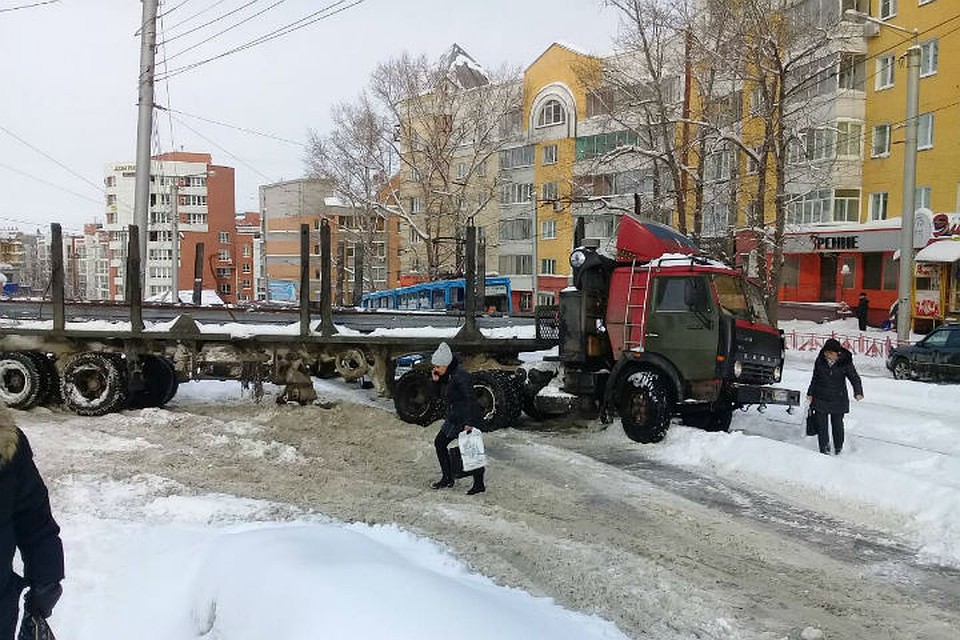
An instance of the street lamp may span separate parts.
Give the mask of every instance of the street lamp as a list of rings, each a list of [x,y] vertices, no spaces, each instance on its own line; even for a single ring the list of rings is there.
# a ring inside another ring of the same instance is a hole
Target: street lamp
[[[908,73],[905,130],[902,207],[899,270],[897,328],[898,343],[909,342],[910,332],[910,321],[912,313],[911,298],[914,266],[913,247],[918,136],[919,90],[921,51],[919,44],[919,33],[917,29],[909,29],[878,19],[856,10],[848,9],[844,15],[856,18],[911,35],[912,43],[906,52]]]

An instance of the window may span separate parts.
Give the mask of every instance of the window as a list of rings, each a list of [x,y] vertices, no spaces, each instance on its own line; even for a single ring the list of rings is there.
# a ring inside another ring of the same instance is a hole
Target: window
[[[882,286],[883,290],[895,291],[898,289],[899,275],[899,262],[894,260],[892,253],[884,255],[883,274],[883,281]]]
[[[636,145],[639,143],[639,135],[631,131],[620,131],[607,133],[577,138],[576,143],[576,160],[582,160],[602,156],[620,147]]]
[[[752,147],[751,149],[752,153],[746,153],[746,173],[749,175],[756,175],[759,171],[759,164],[757,160],[762,154],[762,147]]]
[[[835,191],[833,217],[833,222],[859,222],[860,216],[859,205],[860,207],[860,192],[857,190],[847,190],[839,189]]]
[[[528,202],[532,202],[533,192],[533,185],[529,183],[512,183],[501,186],[501,205],[508,205]]]
[[[105,180],[105,186],[109,188],[110,187],[115,187],[116,185],[116,176],[108,176]]]
[[[924,208],[930,209],[932,190],[931,186],[922,186],[915,189],[915,209]]]
[[[876,192],[870,194],[869,209],[869,215],[871,220],[883,220],[887,218],[888,192]]]
[[[732,157],[732,152],[726,150],[722,150],[709,154],[706,159],[705,176],[705,181],[716,181],[727,180],[731,177]]]
[[[531,144],[527,146],[511,148],[500,152],[500,169],[510,169],[534,165],[534,148]]]
[[[557,182],[548,182],[541,185],[541,189],[540,200],[549,202],[558,200],[558,186]]]
[[[251,249],[250,245],[244,245],[242,251],[243,258],[244,257],[251,257],[252,250]]]
[[[925,113],[918,116],[918,150],[923,150],[932,148],[934,144],[934,113]]]
[[[556,144],[551,144],[543,147],[543,165],[549,165],[556,164],[558,157],[558,149]]]
[[[833,194],[831,189],[821,189],[808,192],[794,197],[787,205],[787,224],[815,224],[829,221]]]
[[[499,258],[499,272],[505,274],[528,275],[532,275],[532,256],[528,255],[501,255]]]
[[[220,231],[218,235],[219,243],[224,244],[228,244],[229,242],[229,233],[224,231]]]
[[[547,220],[541,222],[541,238],[545,240],[550,239],[556,239],[556,220]]]
[[[505,138],[510,137],[520,132],[522,124],[522,112],[518,109],[513,109],[504,115],[503,119],[500,122],[500,137]]]
[[[862,123],[849,121],[840,121],[836,124],[837,129],[836,156],[847,157],[854,157],[859,158],[861,154]]]
[[[412,214],[421,213],[423,210],[423,197],[415,197],[410,200],[410,208]]]
[[[752,88],[750,99],[750,106],[749,110],[751,115],[757,115],[763,113],[764,98],[763,91],[763,86],[757,85]]]
[[[230,261],[230,255],[229,250],[225,249],[219,249],[219,261],[224,262]]]
[[[874,125],[873,132],[873,136],[871,157],[884,157],[890,155],[890,130],[891,128],[889,124]]]
[[[702,233],[703,237],[721,237],[726,233],[729,222],[729,206],[725,203],[716,203],[704,206],[703,214]]]
[[[247,279],[243,279],[242,281],[241,279],[241,288],[244,289],[251,289],[252,285],[251,280]]]
[[[894,55],[885,55],[877,59],[876,64],[875,90],[881,90],[887,88],[892,87],[894,83],[894,71],[895,59]]]
[[[229,267],[220,267],[215,270],[216,278],[221,279],[229,278],[231,274],[231,271]]]
[[[839,65],[838,80],[838,85],[839,89],[860,91],[864,91],[865,83],[865,56],[856,54],[845,53],[841,53]]]
[[[485,177],[487,172],[486,161],[484,160],[478,162],[476,166],[476,175],[479,177]]]
[[[418,243],[421,239],[415,227],[412,224],[409,228],[409,241],[412,243]]]
[[[243,263],[242,268],[242,273],[247,274],[251,273],[251,264],[249,263]]]
[[[183,194],[179,196],[180,206],[207,206],[207,195]]]
[[[232,291],[232,286],[228,283],[223,283],[218,286],[219,293],[226,295],[230,295]]]
[[[467,176],[467,164],[462,162],[457,164],[457,178],[461,179]]]
[[[589,118],[601,115],[607,115],[611,113],[614,100],[614,90],[611,88],[604,88],[587,93],[586,113],[586,117]]]
[[[938,39],[933,39],[921,44],[921,78],[935,74],[938,69],[938,60],[939,50]]]
[[[835,130],[819,127],[806,130],[800,133],[804,147],[804,159],[808,161],[819,161],[833,158],[835,154],[834,149]]]
[[[537,125],[539,127],[552,126],[566,122],[566,114],[564,108],[558,100],[551,99],[546,102],[541,109],[538,116]]]
[[[530,220],[522,218],[518,219],[502,220],[499,225],[499,239],[502,241],[509,241],[530,240],[532,233],[532,224]]]
[[[703,313],[711,310],[709,293],[706,279],[699,277],[661,277],[656,279],[655,292],[655,304],[658,312],[694,312]]]
[[[542,274],[551,275],[556,273],[556,259],[548,258],[550,259],[542,259],[541,264],[540,273]]]
[[[887,19],[897,15],[897,0],[879,0],[879,17],[882,19]]]

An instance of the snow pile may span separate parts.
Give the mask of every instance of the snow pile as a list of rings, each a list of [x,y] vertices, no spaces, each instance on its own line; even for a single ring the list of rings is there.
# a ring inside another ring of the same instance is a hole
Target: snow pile
[[[564,610],[550,600],[493,584],[489,579],[471,573],[437,545],[392,526],[343,525],[281,505],[220,495],[187,496],[185,488],[160,478],[145,475],[125,484],[100,477],[72,477],[54,486],[69,562],[64,597],[51,622],[61,635],[78,640],[135,636],[142,640],[186,640],[199,637],[259,640],[266,638],[426,638],[455,637],[464,639],[513,638],[625,639],[612,623]]]

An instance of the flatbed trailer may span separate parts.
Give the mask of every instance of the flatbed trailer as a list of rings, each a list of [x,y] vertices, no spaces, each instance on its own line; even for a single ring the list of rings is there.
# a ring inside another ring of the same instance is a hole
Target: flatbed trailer
[[[339,376],[350,382],[365,377],[382,395],[391,396],[394,387],[397,358],[432,352],[444,338],[428,336],[339,334],[333,323],[330,290],[330,232],[326,223],[320,229],[322,288],[319,323],[311,319],[307,285],[311,231],[305,224],[301,228],[301,296],[299,324],[286,334],[246,325],[241,333],[213,332],[186,313],[167,325],[144,327],[138,277],[128,277],[130,320],[114,329],[87,329],[80,323],[65,323],[63,292],[62,243],[59,225],[53,224],[51,236],[53,320],[44,326],[0,327],[0,398],[14,408],[26,409],[39,404],[60,403],[82,415],[101,415],[122,409],[165,405],[175,394],[178,384],[191,380],[237,380],[252,386],[261,395],[264,381],[284,387],[277,401],[311,402],[316,398],[311,376]],[[485,338],[475,325],[475,316],[468,313],[458,334],[446,340],[464,360],[466,368],[502,370],[506,374],[491,377],[493,387],[485,407],[491,420],[503,424],[519,416],[518,391],[513,380],[520,353],[548,348],[557,342],[547,338]],[[130,227],[127,273],[140,274],[137,227]],[[496,402],[505,395],[515,399],[510,403]]]

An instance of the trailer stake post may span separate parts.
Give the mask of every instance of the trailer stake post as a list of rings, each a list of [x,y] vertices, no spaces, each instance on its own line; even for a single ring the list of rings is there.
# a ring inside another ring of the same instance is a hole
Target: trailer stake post
[[[476,263],[476,254],[477,250],[476,239],[476,227],[471,224],[466,230],[466,259],[465,296],[464,307],[465,323],[458,333],[457,338],[468,340],[479,340],[483,337],[477,328],[476,319],[477,278]]]
[[[64,292],[65,280],[63,258],[63,248],[62,229],[60,223],[51,223],[51,296],[53,307],[53,331],[62,332],[65,327],[65,299]]]
[[[144,328],[142,308],[143,299],[142,292],[141,263],[141,251],[138,225],[128,225],[128,242],[126,284],[126,295],[130,310],[131,330],[136,333],[141,332]]]
[[[204,256],[204,243],[201,242],[196,244],[195,252],[194,275],[192,302],[193,306],[200,306],[202,302],[203,264]]]
[[[300,336],[307,336],[310,332],[310,239],[310,232],[309,225],[304,223],[300,225],[300,268],[299,273],[300,277],[299,306],[299,312]]]
[[[321,328],[323,336],[328,337],[338,333],[333,323],[332,308],[331,283],[331,232],[329,220],[325,218],[321,220],[320,232],[321,244],[321,296],[320,300],[321,312]],[[341,272],[345,268],[342,262],[340,268]]]

